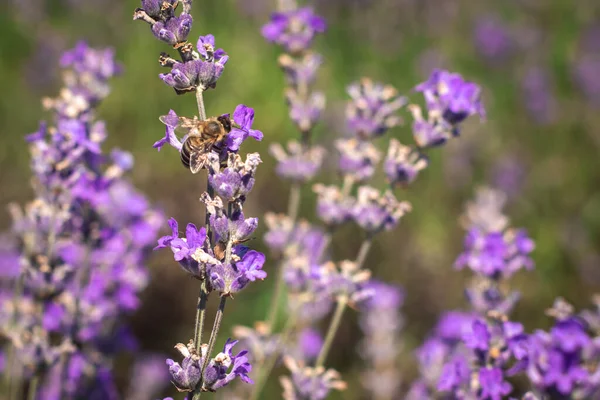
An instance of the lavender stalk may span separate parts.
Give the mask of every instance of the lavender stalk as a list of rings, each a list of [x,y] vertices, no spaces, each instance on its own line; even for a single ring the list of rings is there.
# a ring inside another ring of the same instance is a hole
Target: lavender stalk
[[[198,109],[198,118],[179,117],[173,110],[159,119],[166,125],[165,137],[153,144],[159,151],[167,143],[176,149],[183,164],[193,173],[206,169],[208,186],[200,198],[206,209],[205,225],[199,228],[188,223],[184,237],[179,237],[178,223],[173,218],[168,221],[173,233],[160,238],[156,249],[170,248],[182,269],[201,282],[194,325],[194,336],[187,345],[178,343],[175,347],[183,357],[181,364],[168,358],[167,363],[175,387],[182,392],[191,392],[190,397],[195,400],[199,399],[203,391],[215,391],[229,384],[233,379],[238,378],[247,383],[253,383],[248,374],[252,368],[244,350],[235,356],[231,351],[237,341],[227,340],[223,351],[214,357],[212,355],[223,317],[226,300],[245,288],[250,282],[264,279],[266,274],[262,269],[265,259],[264,255],[241,244],[250,239],[258,223],[258,218],[245,218],[243,211],[243,205],[254,184],[256,170],[261,161],[258,153],[248,154],[245,161],[238,153],[243,142],[249,137],[262,141],[263,133],[252,128],[255,110],[242,104],[238,105],[232,115],[226,113],[216,117],[207,117],[203,94],[208,89],[214,89],[230,56],[221,49],[215,48],[215,39],[212,35],[200,36],[195,47],[186,40],[192,27],[191,2],[185,1],[182,14],[176,15],[177,1],[143,0],[141,9],[135,10],[134,17],[149,23],[156,38],[172,46],[179,54],[179,61],[162,52],[158,62],[164,67],[170,68],[170,72],[159,75],[163,82],[174,89],[177,95],[195,92]],[[213,291],[219,294],[220,302],[208,343],[202,341],[208,297]],[[175,131],[180,128],[187,129],[184,141],[178,138]]]

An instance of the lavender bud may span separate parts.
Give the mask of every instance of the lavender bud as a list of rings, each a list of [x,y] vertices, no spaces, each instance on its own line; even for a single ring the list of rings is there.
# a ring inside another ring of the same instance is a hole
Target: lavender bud
[[[481,118],[485,118],[485,111],[481,99],[481,90],[479,86],[472,82],[465,81],[459,74],[450,72],[443,70],[436,69],[432,73],[427,81],[416,86],[415,90],[423,93],[426,101],[428,110],[430,114],[433,112],[442,116],[445,121],[454,126],[460,123],[471,115],[478,114]]]
[[[302,85],[309,85],[313,83],[318,69],[322,63],[322,56],[313,52],[308,52],[299,58],[294,58],[287,54],[282,54],[278,60],[280,65],[283,70],[289,85],[293,87],[298,87]]]
[[[278,162],[276,169],[278,175],[296,182],[304,183],[312,179],[321,167],[325,151],[322,147],[316,146],[307,148],[296,141],[290,141],[287,145],[287,153],[279,143],[275,143],[270,146],[270,152]]]
[[[191,341],[187,346],[179,342],[175,347],[184,358],[181,364],[167,358],[166,362],[169,367],[169,371],[173,383],[179,391],[186,392],[190,392],[194,390],[200,380],[200,372],[203,359],[206,355],[206,345],[202,345],[202,355],[198,354],[194,346],[193,341]]]
[[[254,184],[257,166],[262,162],[258,153],[251,153],[246,156],[246,160],[244,163],[240,155],[234,153],[230,153],[227,162],[227,167],[221,171],[211,170],[208,177],[211,186],[220,197],[227,201],[235,201],[239,200],[244,201],[245,197],[251,190]]]
[[[375,83],[370,78],[364,78],[358,83],[354,83],[346,89],[352,100],[348,104],[346,108],[346,116],[349,130],[358,138],[364,140],[371,139],[383,135],[387,130],[400,124],[402,120],[395,113],[406,104],[406,98],[398,96],[396,89],[391,86]]]
[[[399,184],[404,185],[412,183],[416,178],[419,172],[428,166],[428,159],[416,150],[408,146],[404,146],[397,139],[391,139],[390,142],[387,155],[383,167],[386,175],[391,185]]]
[[[173,46],[186,41],[192,26],[193,20],[189,14],[182,14],[178,17],[169,18],[166,22],[160,21],[156,22],[151,28],[154,36],[160,40],[165,42],[170,45]]]
[[[204,373],[203,390],[208,391],[214,391],[227,385],[237,377],[241,380],[246,383],[252,384],[253,382],[248,375],[252,369],[250,364],[246,355],[248,352],[244,350],[235,355],[232,354],[232,349],[239,341],[228,339],[224,346],[224,350],[212,359],[210,360]]]
[[[337,186],[328,186],[321,184],[316,184],[313,186],[313,190],[317,195],[317,213],[319,218],[326,224],[331,227],[336,226],[348,221],[353,217],[354,207],[354,201],[350,196],[345,196]]]
[[[376,166],[381,158],[381,154],[373,144],[367,141],[358,140],[354,138],[349,139],[340,139],[335,142],[335,146],[340,153],[338,168],[342,174],[349,176],[356,182],[364,182],[372,177],[375,171]]]
[[[384,230],[392,230],[399,222],[401,217],[412,210],[412,208],[409,202],[399,202],[390,191],[380,194],[378,190],[368,186],[362,186],[358,188],[357,199],[352,209],[352,214],[353,218],[357,224],[371,235]]]
[[[323,93],[319,92],[313,92],[306,98],[304,98],[297,93],[294,89],[290,88],[285,90],[285,95],[290,111],[290,117],[300,131],[304,133],[310,132],[320,117],[322,112],[325,107],[325,97]]]
[[[265,260],[264,254],[253,250],[247,251],[242,251],[243,254],[237,254],[240,250],[235,250],[233,259],[239,260],[229,264],[218,262],[207,266],[207,273],[212,289],[220,293],[224,296],[229,296],[238,292],[245,288],[251,282],[258,280],[263,280],[267,276],[266,272],[262,270]]]

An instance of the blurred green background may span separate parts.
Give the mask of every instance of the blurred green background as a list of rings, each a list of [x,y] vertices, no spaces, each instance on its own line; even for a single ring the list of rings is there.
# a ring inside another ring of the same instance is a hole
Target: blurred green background
[[[489,119],[483,123],[471,120],[460,139],[433,153],[431,165],[410,188],[396,194],[413,203],[414,209],[394,232],[380,235],[366,263],[376,277],[402,286],[406,289],[403,370],[405,382],[416,374],[412,351],[421,342],[443,309],[466,307],[462,292],[469,273],[454,272],[451,265],[461,250],[464,233],[457,220],[478,185],[488,184],[509,191],[509,210],[513,225],[526,228],[537,244],[534,272],[521,273],[512,283],[524,295],[514,315],[530,329],[549,326],[543,312],[559,294],[578,307],[588,306],[600,283],[600,3],[594,0],[513,0],[509,1],[427,0],[322,0],[312,3],[328,22],[328,32],[315,42],[325,60],[316,86],[327,94],[328,104],[324,120],[317,129],[316,141],[330,148],[334,140],[344,134],[345,86],[365,75],[390,84],[417,100],[410,90],[436,67],[451,69],[482,85]],[[106,149],[115,146],[131,151],[137,160],[131,179],[156,203],[182,223],[203,221],[203,209],[197,200],[204,187],[203,179],[185,172],[172,149],[156,152],[150,145],[165,134],[157,117],[171,108],[184,115],[195,114],[194,96],[178,96],[158,79],[158,55],[169,48],[153,38],[146,24],[130,20],[136,1],[96,0],[7,0],[0,5],[0,122],[0,204],[30,200],[28,152],[23,139],[45,116],[39,99],[55,95],[60,85],[57,57],[81,38],[96,46],[114,46],[125,73],[113,81],[113,92],[99,110],[110,134]],[[231,57],[217,88],[204,96],[209,116],[231,111],[242,102],[256,108],[255,126],[265,132],[265,141],[245,144],[245,151],[260,151],[265,162],[259,168],[257,185],[248,200],[246,215],[260,217],[267,211],[285,211],[289,185],[275,176],[268,144],[296,137],[283,100],[284,79],[275,62],[280,50],[262,40],[259,29],[275,6],[275,0],[194,1],[194,27],[190,37],[211,33]],[[131,319],[144,351],[156,351],[174,356],[173,345],[191,338],[198,285],[178,268],[167,251],[154,254],[150,265],[153,280],[144,295],[143,307]],[[347,313],[329,361],[351,384],[351,390],[332,398],[366,399],[357,386],[361,365],[354,348],[361,335],[354,315]],[[273,281],[268,279],[249,288],[228,305],[221,341],[235,324],[248,325],[266,317]],[[335,235],[332,249],[335,260],[353,256],[361,238],[356,227],[348,226]],[[314,218],[314,195],[308,189],[303,192],[301,217]],[[403,126],[387,135],[410,142],[410,126]],[[280,391],[277,379],[272,379],[264,398],[278,398]],[[123,370],[120,379],[125,387],[130,356],[125,356],[117,368]],[[338,179],[330,167],[318,180],[333,183]],[[0,232],[10,227],[9,213],[0,213]],[[265,269],[274,276],[274,265],[270,262]],[[255,245],[266,252],[259,239]]]

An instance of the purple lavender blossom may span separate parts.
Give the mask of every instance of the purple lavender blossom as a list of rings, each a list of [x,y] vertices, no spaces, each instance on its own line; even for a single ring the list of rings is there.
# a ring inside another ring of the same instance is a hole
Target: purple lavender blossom
[[[481,99],[481,90],[479,86],[472,82],[466,81],[458,74],[449,72],[444,70],[434,70],[428,80],[416,86],[415,90],[423,93],[426,101],[429,113],[433,112],[440,113],[444,120],[453,125],[457,125],[471,115],[478,114],[481,118],[485,118],[485,111]]]
[[[383,165],[384,171],[391,185],[399,184],[404,185],[412,183],[416,178],[419,172],[428,166],[428,159],[417,150],[410,147],[402,145],[397,139],[391,139],[389,145],[388,152]]]
[[[344,390],[346,387],[346,383],[340,380],[339,375],[334,369],[325,370],[323,367],[317,368],[304,367],[303,363],[298,362],[290,357],[284,357],[284,363],[291,373],[291,377],[281,377],[280,381],[284,389],[283,398],[286,400],[324,400],[332,389],[339,390]]]
[[[289,114],[292,121],[302,133],[306,134],[311,131],[314,126],[319,119],[323,110],[325,107],[325,97],[323,93],[319,92],[313,92],[306,96],[302,96],[292,88],[288,88],[285,93],[289,109]]]
[[[312,8],[306,7],[284,12],[272,13],[270,22],[263,26],[262,31],[262,35],[270,42],[275,43],[283,47],[286,52],[295,54],[303,52],[311,46],[313,40],[317,33],[323,33],[326,29],[326,23],[324,19],[314,14]]]
[[[562,395],[583,395],[583,399],[588,394],[599,389],[599,382],[588,370],[589,357],[594,354],[595,345],[587,333],[583,324],[574,317],[568,317],[564,319],[559,319],[549,333],[542,331],[537,331],[529,338],[527,347],[528,353],[527,375],[534,386],[542,393],[552,393],[556,392]]]
[[[352,209],[352,216],[355,222],[370,235],[383,231],[391,230],[398,224],[402,216],[411,211],[412,208],[409,202],[399,202],[391,192],[387,191],[382,194],[374,188],[367,186],[362,186],[358,188],[358,193],[356,201]]]
[[[289,179],[295,182],[306,182],[314,178],[321,166],[325,155],[325,151],[322,147],[314,146],[308,148],[295,141],[289,141],[287,145],[287,152],[280,144],[275,143],[270,146],[270,152],[277,161],[276,173],[283,178]]]
[[[322,63],[322,56],[313,52],[307,52],[301,57],[296,59],[287,54],[282,54],[278,60],[279,64],[283,70],[289,84],[293,87],[299,87],[302,85],[308,85],[312,84],[316,76],[318,69]]]
[[[337,186],[326,186],[322,184],[316,184],[313,186],[313,190],[317,195],[317,213],[319,218],[326,224],[331,227],[336,226],[351,220],[353,216],[354,201],[350,196],[345,196]]]
[[[239,104],[234,111],[233,116],[234,123],[238,125],[233,127],[227,138],[227,144],[229,151],[236,152],[238,151],[242,143],[249,137],[251,137],[258,141],[261,141],[263,137],[262,131],[251,129],[254,121],[254,109],[245,105]]]
[[[391,128],[400,125],[401,121],[400,117],[395,113],[406,104],[406,98],[399,96],[395,88],[389,85],[374,82],[368,78],[364,78],[359,82],[351,85],[346,89],[352,100],[346,106],[346,116],[348,128],[353,135],[362,140],[370,139],[381,136]]]
[[[166,22],[158,21],[151,27],[153,33],[156,38],[172,46],[176,45],[179,43],[185,43],[192,27],[193,19],[189,14],[182,14],[181,16],[169,18]]]
[[[251,153],[246,156],[246,161],[243,161],[240,155],[230,152],[227,161],[227,166],[222,170],[220,170],[220,164],[217,158],[212,164],[209,169],[209,183],[217,195],[227,201],[235,201],[239,199],[244,199],[254,186],[256,170],[259,164],[262,162],[258,153]]]
[[[173,218],[169,218],[169,225],[172,231],[171,235],[164,236],[158,239],[158,244],[154,249],[170,248],[174,254],[174,258],[186,272],[201,280],[202,275],[201,266],[198,260],[201,260],[200,254],[205,257],[204,262],[210,261],[210,253],[207,248],[207,237],[206,228],[202,227],[198,229],[194,224],[188,224],[186,228],[185,238],[179,238],[178,222]]]
[[[238,292],[245,288],[251,282],[258,280],[263,280],[267,276],[266,272],[262,270],[265,260],[264,254],[253,250],[248,251],[240,249],[234,251],[234,255],[238,260],[230,264],[220,263],[212,264],[208,265],[207,270],[208,278],[212,289],[220,293],[225,296],[229,296]],[[235,254],[242,251],[243,255]]]
[[[460,269],[467,266],[475,272],[485,275],[492,278],[498,276],[509,277],[522,268],[533,269],[533,263],[528,255],[533,250],[534,246],[533,242],[526,234],[524,230],[514,231],[510,230],[505,233],[497,232],[485,233],[476,228],[468,231],[465,241],[465,252],[460,255],[455,264],[456,269]]]
[[[377,148],[372,143],[351,138],[352,139],[340,139],[335,142],[335,145],[340,154],[340,158],[338,164],[338,169],[343,175],[351,177],[354,182],[361,183],[366,181],[373,176],[376,167],[381,158],[381,154]]]
[[[227,385],[237,377],[243,382],[252,384],[253,382],[248,375],[252,369],[247,357],[247,351],[242,351],[235,355],[232,354],[232,349],[239,341],[228,339],[225,344],[223,351],[215,356],[209,363],[204,373],[203,386],[203,390],[214,391],[222,387]]]

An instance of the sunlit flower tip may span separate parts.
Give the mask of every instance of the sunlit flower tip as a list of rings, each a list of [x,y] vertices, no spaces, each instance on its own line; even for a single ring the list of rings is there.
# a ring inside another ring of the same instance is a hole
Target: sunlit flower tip
[[[178,124],[178,117],[176,113],[171,109],[168,114],[164,117],[162,121],[165,125],[165,136],[161,139],[157,141],[153,144],[153,148],[156,148],[159,152],[166,143],[170,145],[180,152],[183,144],[175,134],[175,129]]]
[[[483,120],[485,117],[485,111],[481,98],[481,88],[473,82],[465,81],[460,74],[447,72],[449,71],[436,69],[432,73],[427,81],[416,86],[415,90],[423,93],[430,111],[434,110],[441,113],[442,117],[450,124],[455,125],[463,121],[468,117],[477,113]]]
[[[353,181],[358,182],[364,182],[373,176],[376,167],[381,158],[381,152],[369,141],[358,140],[354,138],[349,139],[340,139],[335,142],[335,146],[340,154],[338,168],[342,174],[352,177]]]
[[[203,356],[197,354],[194,346],[191,341],[187,346],[181,343],[177,344],[175,347],[184,358],[181,364],[178,363],[171,359],[167,359],[166,363],[168,366],[172,381],[178,391],[185,392],[190,392],[195,389],[200,379],[200,373]],[[206,352],[206,345],[202,350]]]
[[[382,194],[375,188],[368,186],[360,186],[358,190],[357,198],[352,209],[352,215],[355,222],[370,234],[374,234],[379,232],[393,229],[399,222],[402,216],[411,211],[412,207],[410,203],[405,201],[399,202],[395,197],[391,191],[387,191]]]
[[[330,185],[316,184],[313,186],[313,190],[317,195],[317,213],[319,218],[326,224],[330,226],[336,226],[348,221],[351,219],[353,214],[354,199],[343,194],[338,186]]]
[[[285,95],[289,108],[289,114],[291,119],[296,125],[301,132],[305,133],[310,132],[320,117],[321,113],[325,107],[326,98],[324,94],[320,92],[313,92],[306,98],[304,98],[297,93],[294,89],[289,88],[285,90]]]
[[[332,369],[326,370],[322,367],[317,368],[305,367],[303,362],[295,360],[288,356],[284,356],[284,363],[291,373],[291,377],[281,377],[280,381],[284,390],[283,397],[286,400],[324,400],[332,389],[337,390],[346,390],[347,384],[341,380],[338,372]]]
[[[407,107],[413,117],[413,121],[412,128],[413,138],[420,149],[424,149],[436,147],[443,145],[451,138],[458,135],[458,131],[442,118],[440,113],[435,110],[428,111],[428,118],[424,120],[421,108],[416,105],[412,104]]]
[[[255,182],[255,176],[258,165],[262,162],[258,153],[248,153],[244,162],[240,155],[235,153],[229,153],[226,168],[220,171],[211,171],[208,176],[209,182],[215,193],[225,200],[230,201],[245,200],[245,196],[251,191]]]
[[[239,342],[236,340],[228,339],[224,346],[224,350],[212,359],[209,363],[204,373],[203,390],[208,391],[214,391],[227,385],[237,377],[245,383],[253,384],[252,380],[248,375],[251,371],[253,367],[249,363],[246,350],[240,352],[236,355],[232,355],[232,348]]]
[[[373,289],[367,284],[371,276],[371,271],[366,269],[358,269],[358,265],[354,261],[344,260],[337,265],[332,262],[327,263],[321,267],[323,271],[323,275],[322,279],[330,292],[334,297],[347,299],[350,305],[355,308],[370,299],[375,293]]]
[[[503,213],[503,209],[506,203],[507,198],[506,194],[501,191],[486,187],[481,187],[476,190],[475,199],[467,203],[465,211],[461,217],[461,224],[465,229],[473,228],[477,228],[485,232],[497,232],[504,231],[508,225],[509,221],[508,217]]]
[[[406,104],[406,98],[398,95],[396,89],[391,86],[373,82],[370,78],[363,78],[360,82],[352,84],[348,87],[347,91],[351,98],[346,107],[346,117],[349,130],[360,139],[371,139],[382,135],[386,133],[388,129],[400,125],[403,120],[397,115],[397,111]]]
[[[175,16],[164,21],[158,21],[150,27],[155,37],[162,41],[163,41],[172,46],[186,41],[192,26],[193,20],[190,14],[182,14],[179,16]]]
[[[237,152],[244,141],[249,137],[251,137],[258,141],[261,141],[263,137],[262,131],[251,129],[254,121],[254,109],[245,105],[239,104],[234,111],[233,118],[234,125],[227,137],[227,146],[230,151]]]
[[[324,19],[314,14],[312,8],[306,7],[284,12],[272,14],[270,20],[262,29],[262,35],[269,41],[282,46],[287,52],[294,53],[299,53],[308,49],[317,33],[323,33],[327,27]]]
[[[311,180],[316,175],[322,164],[325,153],[324,148],[318,146],[306,147],[295,141],[289,141],[287,145],[287,151],[278,143],[274,143],[270,145],[269,150],[271,154],[277,161],[276,173],[281,177],[298,182],[305,182]]]
[[[397,139],[391,139],[390,142],[387,155],[383,167],[390,184],[410,184],[415,180],[419,172],[428,166],[428,159],[416,149],[403,145]]]
[[[314,81],[318,69],[322,63],[322,56],[317,53],[312,52],[308,52],[299,58],[295,58],[287,54],[281,54],[278,60],[280,66],[283,70],[289,84],[293,86],[308,85]]]

